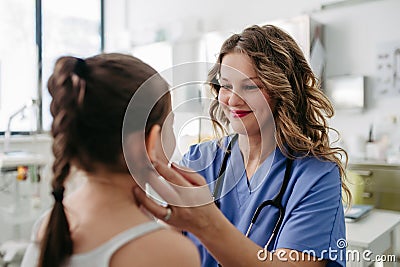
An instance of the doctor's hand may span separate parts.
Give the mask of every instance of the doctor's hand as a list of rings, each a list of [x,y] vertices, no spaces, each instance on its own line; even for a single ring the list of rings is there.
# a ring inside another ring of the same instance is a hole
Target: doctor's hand
[[[150,182],[155,191],[168,203],[167,207],[160,206],[138,186],[134,188],[133,192],[138,203],[157,218],[179,229],[189,231],[196,235],[201,234],[219,217],[223,215],[214,203],[208,186],[204,178],[194,171],[177,165],[173,163],[171,166],[159,161],[153,161],[153,166],[158,172],[167,182],[154,181]]]
[[[156,170],[162,176],[171,183],[167,184],[158,179],[150,181],[151,185],[164,200],[168,200],[169,205],[165,207],[159,205],[138,186],[134,188],[133,192],[138,203],[157,218],[180,230],[185,230],[190,232],[196,236],[222,265],[235,267],[250,266],[278,266],[321,267],[326,265],[326,261],[319,261],[315,259],[308,261],[295,262],[289,261],[280,261],[278,258],[274,257],[273,261],[260,261],[257,257],[258,253],[265,250],[249,239],[225,218],[221,211],[217,208],[212,199],[210,191],[206,182],[202,176],[193,171],[174,164],[169,168],[167,164],[159,162],[153,162]],[[284,249],[288,254],[292,251],[288,249]]]

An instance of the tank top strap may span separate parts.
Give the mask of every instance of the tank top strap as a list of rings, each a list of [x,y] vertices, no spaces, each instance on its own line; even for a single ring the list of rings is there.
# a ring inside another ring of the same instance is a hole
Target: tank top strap
[[[151,221],[139,225],[124,231],[121,233],[115,236],[109,241],[105,244],[107,248],[103,247],[105,253],[106,252],[108,260],[109,260],[114,253],[120,248],[124,245],[133,240],[159,229],[164,229],[165,227],[155,221]]]

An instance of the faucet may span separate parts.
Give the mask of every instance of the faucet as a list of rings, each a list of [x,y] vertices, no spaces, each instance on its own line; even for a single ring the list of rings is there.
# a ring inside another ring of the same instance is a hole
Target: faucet
[[[11,135],[11,123],[16,116],[22,113],[27,109],[35,105],[37,105],[37,100],[35,99],[30,99],[30,100],[26,102],[23,106],[16,111],[9,117],[6,132],[5,130],[4,141],[4,153],[5,155],[8,151],[9,153],[9,146]]]

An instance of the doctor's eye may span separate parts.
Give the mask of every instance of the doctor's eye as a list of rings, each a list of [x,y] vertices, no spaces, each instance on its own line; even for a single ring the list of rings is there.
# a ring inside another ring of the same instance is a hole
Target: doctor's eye
[[[232,85],[226,84],[222,84],[220,85],[222,89],[231,90],[233,89]]]
[[[260,88],[259,86],[255,85],[244,85],[243,87],[242,85],[242,90],[255,90]]]

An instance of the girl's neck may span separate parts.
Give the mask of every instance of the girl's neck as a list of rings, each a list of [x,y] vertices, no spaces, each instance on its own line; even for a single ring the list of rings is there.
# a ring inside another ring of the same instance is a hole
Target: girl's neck
[[[132,188],[136,183],[130,174],[118,173],[100,172],[102,173],[90,174],[87,175],[87,181],[84,186],[86,190],[90,191],[89,195],[94,195],[106,201],[112,200],[114,203],[119,202],[129,201],[133,201],[134,199],[132,192]]]

